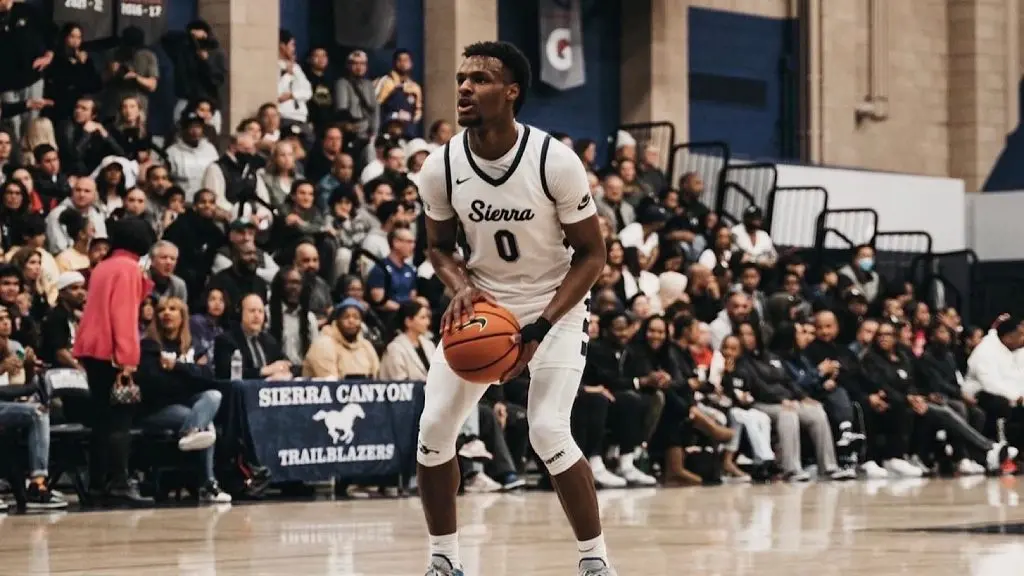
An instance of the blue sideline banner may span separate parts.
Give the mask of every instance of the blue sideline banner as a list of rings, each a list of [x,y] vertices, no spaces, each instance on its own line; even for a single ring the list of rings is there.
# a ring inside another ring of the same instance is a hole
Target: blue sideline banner
[[[248,381],[233,388],[242,394],[253,448],[259,462],[271,471],[273,481],[324,481],[334,477],[348,479],[397,474],[414,461],[419,418],[423,405],[423,383],[406,381],[303,381],[282,382]]]

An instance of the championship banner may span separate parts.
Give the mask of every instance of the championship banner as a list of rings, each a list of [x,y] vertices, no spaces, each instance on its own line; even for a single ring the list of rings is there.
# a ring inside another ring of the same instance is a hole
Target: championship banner
[[[395,382],[354,380],[350,381],[292,381],[286,382],[248,381],[234,388],[243,398],[253,450],[259,462],[270,470],[274,482],[293,481],[312,482],[325,481],[333,477],[350,479],[397,474],[412,466],[415,456],[419,417],[423,406],[423,383],[406,381]]]
[[[539,0],[540,50],[541,67],[540,76],[541,81],[559,90],[567,90],[584,85],[585,77],[580,0]]]
[[[167,27],[167,13],[166,8],[167,0],[117,0],[118,7],[117,12],[117,30],[119,34],[129,27],[137,27],[144,31],[146,43],[151,44],[156,42],[165,34]]]
[[[113,35],[113,5],[116,0],[52,0],[51,4],[54,23],[59,27],[72,22],[79,24],[82,29],[83,41],[89,41],[107,38]]]

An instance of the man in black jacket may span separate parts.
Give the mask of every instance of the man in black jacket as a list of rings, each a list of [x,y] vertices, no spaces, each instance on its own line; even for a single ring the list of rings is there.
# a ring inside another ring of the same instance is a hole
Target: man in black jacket
[[[239,308],[240,320],[228,331],[223,333],[216,338],[214,348],[214,371],[218,379],[230,379],[232,358],[236,350],[242,354],[242,379],[291,379],[293,367],[286,358],[280,345],[274,338],[264,331],[265,319],[265,309],[263,297],[257,294],[249,294],[242,299]]]
[[[268,284],[257,273],[259,253],[253,242],[232,248],[232,266],[212,276],[209,285],[209,289],[218,288],[231,303],[241,303],[242,299],[250,294],[256,294],[262,299],[267,298]],[[234,318],[238,318],[238,314],[229,314]]]
[[[988,439],[979,431],[984,425],[984,413],[976,407],[965,404],[966,396],[961,389],[960,382],[962,378],[957,369],[956,359],[952,351],[953,340],[952,331],[940,322],[934,322],[929,330],[929,342],[916,365],[916,382],[927,399],[927,408],[924,417],[932,429],[941,430],[952,436],[951,441],[963,458],[959,461],[958,472],[963,475],[984,473],[986,468],[994,473],[1007,460],[1013,460],[1017,454],[1017,449]],[[970,409],[972,423],[967,422]],[[985,468],[978,467],[977,463],[984,463]]]
[[[52,21],[43,17],[34,4],[7,0],[0,0],[0,76],[0,101],[11,103],[42,99],[44,91],[42,73],[51,63],[54,57],[52,43],[57,35]],[[16,136],[20,137],[22,124],[38,114],[38,108],[29,113],[9,118]]]
[[[211,26],[204,20],[198,19],[189,23],[186,28],[186,34],[168,35],[164,40],[163,44],[174,65],[175,92],[177,97],[177,102],[174,109],[174,119],[177,120],[188,106],[202,100],[209,100],[214,106],[213,125],[219,127],[221,123],[219,110],[222,90],[226,80],[227,68],[225,55],[213,33]]]
[[[214,194],[209,191],[201,191],[195,195],[192,209],[181,215],[165,230],[163,238],[177,246],[179,251],[179,259],[174,273],[184,280],[189,293],[194,298],[190,305],[200,310],[205,309],[205,302],[196,300],[204,294],[204,287],[218,250],[227,242],[226,236],[217,224],[215,217],[216,206]]]
[[[37,169],[34,175],[35,189],[43,199],[44,210],[48,210],[71,195],[71,187],[67,177],[61,170],[61,164],[58,152],[54,147],[48,144],[39,144],[33,151]]]
[[[864,435],[856,432],[853,427],[854,412],[851,397],[857,398],[861,396],[859,381],[860,377],[859,363],[850,350],[838,343],[839,323],[835,314],[828,310],[819,312],[815,316],[815,340],[809,344],[804,353],[827,379],[824,385],[828,392],[821,400],[833,426],[840,457],[856,452],[864,439]]]
[[[613,442],[620,447],[618,478],[634,485],[652,485],[652,478],[635,467],[633,463],[636,449],[644,442],[650,439],[654,427],[649,425],[652,413],[656,412],[655,425],[665,403],[664,394],[659,388],[671,381],[671,376],[662,371],[640,374],[645,367],[634,365],[635,357],[627,347],[630,333],[628,317],[622,312],[613,312],[601,317],[601,337],[588,345],[587,359],[581,383],[581,389],[584,394],[596,394],[608,400],[608,421],[612,434]],[[611,476],[599,484],[607,486],[616,486],[615,476]],[[590,459],[591,467],[601,466],[599,457]],[[595,468],[595,479],[599,476]],[[603,470],[600,476],[607,476]]]
[[[92,96],[82,96],[76,102],[71,118],[60,127],[57,135],[62,165],[67,174],[81,176],[90,174],[107,155],[124,156],[125,151],[98,120],[98,104]]]

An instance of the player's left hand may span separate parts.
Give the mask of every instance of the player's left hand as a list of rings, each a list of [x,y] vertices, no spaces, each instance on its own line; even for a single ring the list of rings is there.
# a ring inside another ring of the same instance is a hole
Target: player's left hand
[[[499,383],[503,384],[515,378],[524,371],[532,359],[544,338],[553,326],[547,319],[541,317],[534,322],[522,327],[519,333],[511,336],[513,345],[520,347],[520,353],[516,363],[502,377]]]
[[[522,333],[511,336],[512,343],[520,348],[520,353],[517,362],[502,377],[500,383],[504,384],[520,375],[528,365],[539,347],[540,341],[531,341],[524,344],[522,340]]]

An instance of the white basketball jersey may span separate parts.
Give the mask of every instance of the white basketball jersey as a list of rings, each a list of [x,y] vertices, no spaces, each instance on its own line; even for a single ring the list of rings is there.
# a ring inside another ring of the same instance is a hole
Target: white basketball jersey
[[[471,154],[465,130],[455,135],[447,145],[438,149],[426,160],[421,175],[421,192],[427,216],[440,222],[458,216],[466,241],[462,246],[470,275],[478,287],[492,294],[523,321],[530,322],[540,314],[564,279],[570,267],[572,251],[565,242],[562,225],[578,222],[596,213],[584,167],[573,151],[541,130],[518,123],[519,137],[517,143],[505,156],[494,161],[484,160]]]

